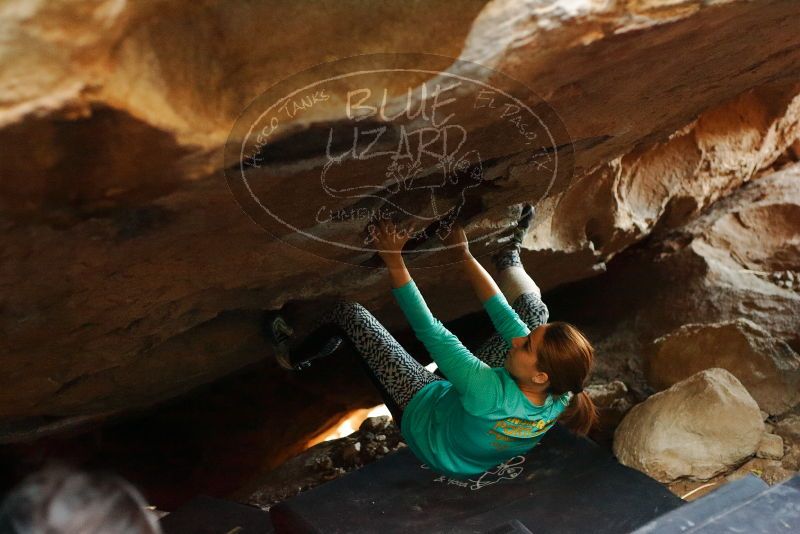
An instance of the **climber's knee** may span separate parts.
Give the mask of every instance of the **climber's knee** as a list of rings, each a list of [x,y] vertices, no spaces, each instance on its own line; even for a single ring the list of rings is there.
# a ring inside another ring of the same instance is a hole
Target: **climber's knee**
[[[549,310],[545,303],[542,301],[538,292],[528,292],[518,296],[514,303],[513,307],[523,322],[527,324],[531,330],[547,322],[549,318]]]
[[[369,311],[362,305],[358,302],[351,300],[343,299],[338,301],[335,308],[338,315],[349,318],[354,319],[368,315],[370,315]]]

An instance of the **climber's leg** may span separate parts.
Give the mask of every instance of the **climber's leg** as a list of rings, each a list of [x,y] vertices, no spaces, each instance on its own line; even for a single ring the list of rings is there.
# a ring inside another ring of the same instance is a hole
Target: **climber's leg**
[[[407,352],[371,313],[357,302],[341,300],[322,316],[316,323],[321,325],[332,323],[339,327],[356,350],[368,374],[378,389],[399,426],[402,413],[413,396],[429,383],[443,379],[428,371]]]
[[[496,281],[506,299],[517,313],[522,321],[532,330],[548,321],[549,314],[547,307],[541,299],[541,292],[538,286],[525,270],[520,257],[520,246],[534,213],[533,209],[526,205],[522,211],[522,215],[508,245],[492,256],[492,260],[497,271]],[[502,367],[510,347],[503,338],[496,332],[475,351],[476,356],[492,367]]]

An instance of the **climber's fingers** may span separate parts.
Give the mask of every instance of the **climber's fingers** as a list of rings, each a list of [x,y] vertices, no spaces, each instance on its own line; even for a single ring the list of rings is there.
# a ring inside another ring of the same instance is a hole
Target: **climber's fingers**
[[[411,221],[406,224],[402,228],[397,225],[391,220],[381,220],[377,223],[378,229],[376,239],[381,247],[394,250],[402,249],[406,242],[416,233],[417,225],[417,221]]]

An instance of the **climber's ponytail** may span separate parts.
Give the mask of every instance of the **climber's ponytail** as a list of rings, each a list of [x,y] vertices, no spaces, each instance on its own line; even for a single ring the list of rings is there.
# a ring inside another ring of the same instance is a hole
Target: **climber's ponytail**
[[[580,435],[587,435],[596,423],[598,417],[596,408],[591,398],[585,391],[581,391],[580,393],[573,395],[567,408],[559,419],[565,426],[573,432]]]
[[[549,376],[550,383],[549,392],[556,397],[569,392],[573,393],[568,406],[559,420],[574,433],[586,436],[597,421],[598,417],[595,405],[583,388],[593,366],[594,350],[590,343],[577,328],[566,322],[557,321],[546,324],[542,341],[537,348],[537,367]]]

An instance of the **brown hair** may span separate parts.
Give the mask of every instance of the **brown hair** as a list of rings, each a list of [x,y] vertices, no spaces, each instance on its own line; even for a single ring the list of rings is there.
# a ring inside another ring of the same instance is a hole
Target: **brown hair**
[[[560,418],[564,425],[573,432],[582,435],[587,435],[598,420],[597,410],[592,400],[583,388],[592,369],[594,357],[594,348],[582,333],[573,325],[560,321],[546,323],[543,338],[537,349],[537,368],[549,376],[550,383],[549,392],[554,395],[562,395],[569,391],[574,392],[570,403]]]

